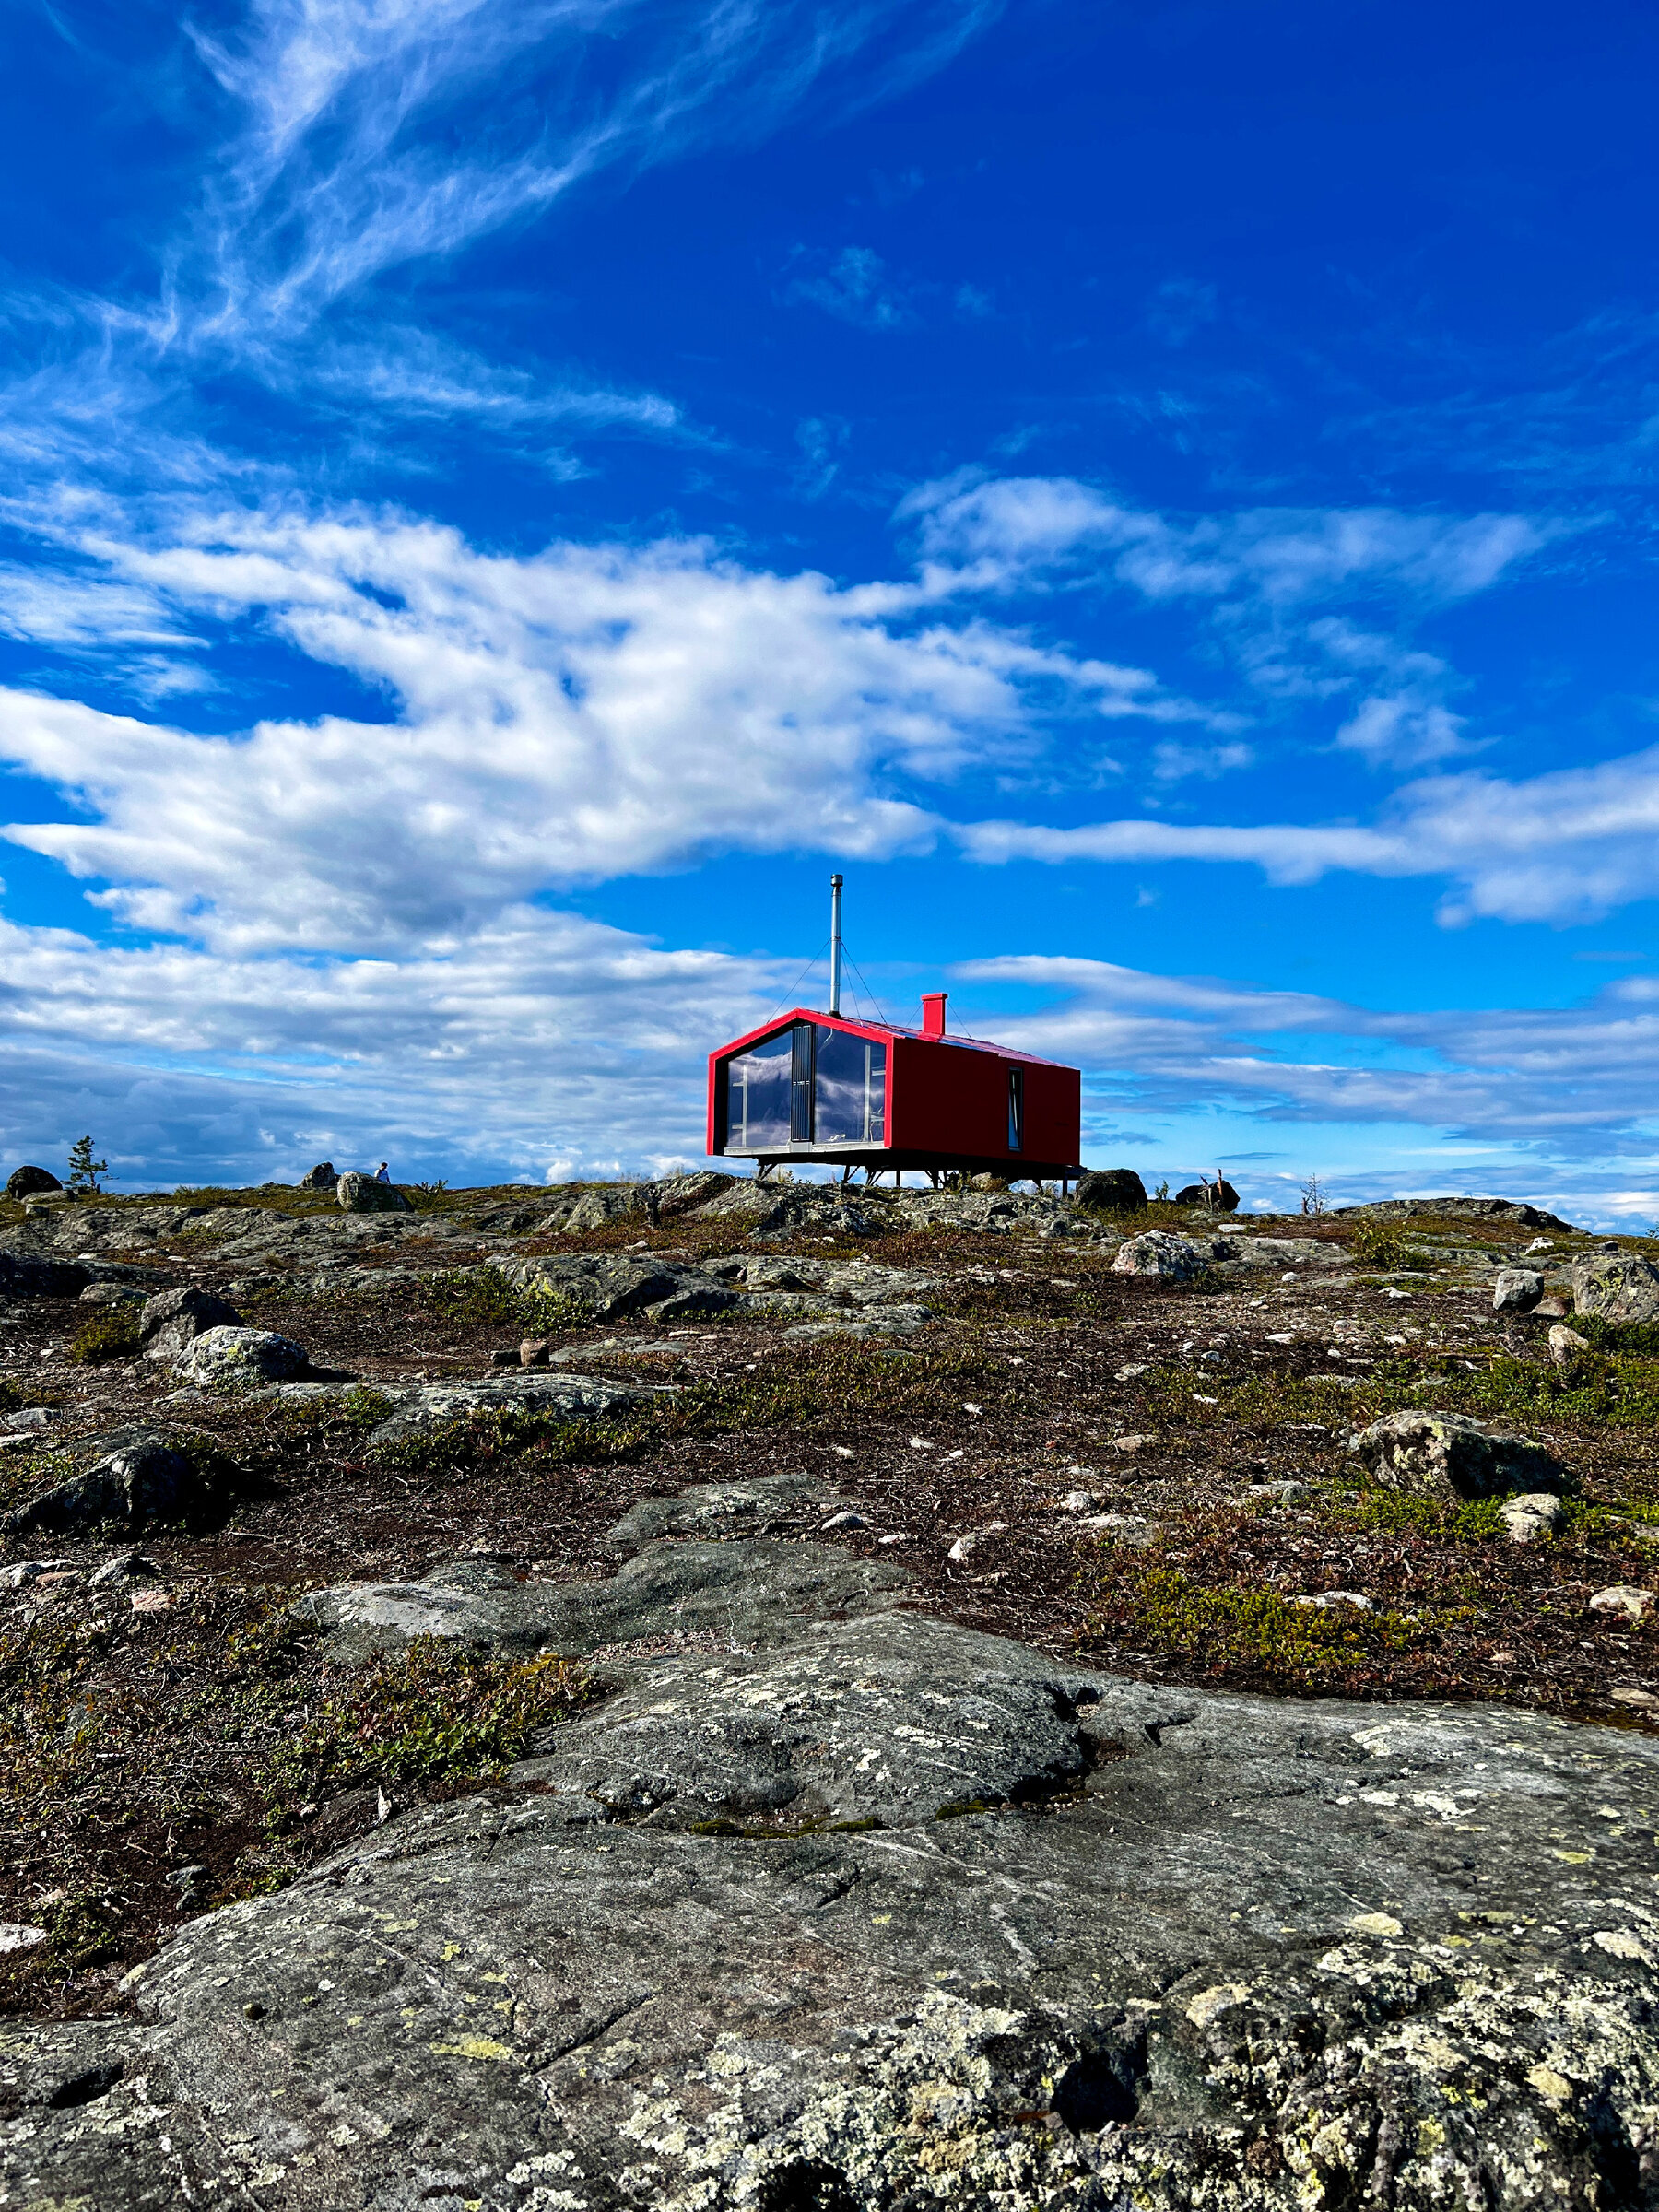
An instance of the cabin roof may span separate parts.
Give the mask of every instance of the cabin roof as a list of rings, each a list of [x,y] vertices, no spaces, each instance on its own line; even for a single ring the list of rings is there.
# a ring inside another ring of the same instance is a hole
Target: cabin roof
[[[904,1039],[925,1044],[982,1053],[1006,1061],[1038,1066],[1061,1067],[1065,1065],[1002,1044],[958,1033],[932,1035],[918,1028],[833,1016],[816,1009],[797,1008],[772,1018],[758,1029],[715,1049],[711,1058],[724,1058],[743,1051],[803,1020],[878,1041]]]

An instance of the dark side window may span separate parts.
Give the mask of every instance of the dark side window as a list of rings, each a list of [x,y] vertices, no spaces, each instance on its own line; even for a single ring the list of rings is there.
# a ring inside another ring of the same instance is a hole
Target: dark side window
[[[1008,1077],[1008,1095],[1007,1147],[1012,1153],[1023,1150],[1023,1070],[1011,1069]]]

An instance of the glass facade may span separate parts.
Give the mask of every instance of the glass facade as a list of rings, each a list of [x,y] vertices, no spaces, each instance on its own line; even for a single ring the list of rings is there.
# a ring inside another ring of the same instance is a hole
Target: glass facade
[[[790,1143],[792,1091],[792,1032],[786,1030],[727,1063],[727,1147],[741,1151],[754,1147],[783,1147]]]
[[[736,1152],[798,1146],[885,1144],[886,1044],[818,1024],[799,1022],[726,1063],[726,1149]]]

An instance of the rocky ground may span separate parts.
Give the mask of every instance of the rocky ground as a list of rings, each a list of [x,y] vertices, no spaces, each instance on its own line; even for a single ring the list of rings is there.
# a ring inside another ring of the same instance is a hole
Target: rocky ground
[[[1659,2204],[1659,2038],[1653,2030],[1659,1274],[1642,1240],[1605,1243],[1523,1207],[1465,1201],[1290,1220],[1097,1215],[1049,1194],[842,1193],[691,1177],[661,1186],[350,1195],[277,1189],[0,1208],[0,1661],[6,1667],[0,2204],[816,2207]]]

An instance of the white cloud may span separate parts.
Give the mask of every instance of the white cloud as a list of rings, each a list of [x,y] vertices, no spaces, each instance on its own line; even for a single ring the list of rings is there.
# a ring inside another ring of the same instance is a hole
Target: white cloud
[[[1267,1122],[1417,1125],[1457,1138],[1572,1162],[1577,1173],[1659,1148],[1659,978],[1625,978],[1578,1007],[1380,1011],[1314,994],[1253,989],[1215,978],[1162,976],[1079,959],[1024,956],[966,964],[956,972],[965,984],[1018,985],[1048,1000],[1038,1012],[995,1017],[995,1033],[1027,1049],[1084,1065],[1119,1115],[1131,1109],[1218,1110],[1229,1105]],[[1300,1035],[1318,1040],[1318,1057],[1300,1057],[1288,1041]]]
[[[1389,877],[1449,876],[1455,887],[1441,906],[1441,918],[1453,925],[1477,917],[1561,923],[1589,921],[1629,900],[1653,895],[1654,840],[1659,831],[1659,747],[1591,768],[1558,771],[1516,782],[1473,772],[1423,780],[1400,789],[1375,825],[1179,825],[1155,819],[1128,819],[1068,830],[993,820],[957,827],[952,830],[971,857],[989,863],[1028,858],[1045,862],[1163,860],[1240,862],[1256,865],[1276,884],[1309,883],[1335,869]]]
[[[1376,767],[1407,771],[1474,748],[1464,720],[1448,703],[1459,682],[1444,660],[1342,614],[1313,611],[1342,604],[1392,607],[1403,622],[1488,588],[1545,544],[1552,531],[1520,515],[1438,516],[1383,509],[1250,511],[1178,520],[1117,504],[1096,488],[1070,478],[991,478],[969,469],[909,494],[897,516],[916,525],[929,586],[941,595],[1106,581],[1160,604],[1190,599],[1206,609],[1213,633],[1253,686],[1277,702],[1341,701],[1347,709],[1331,741]]]
[[[1458,518],[1381,509],[1324,510],[1264,509],[1172,523],[1159,514],[1124,507],[1091,487],[1070,478],[986,478],[971,470],[908,494],[897,512],[919,524],[924,555],[943,568],[962,567],[982,578],[987,569],[1006,578],[1070,561],[1104,567],[1150,598],[1249,596],[1277,609],[1370,592],[1444,604],[1486,589],[1546,542],[1547,532],[1525,516],[1494,513]]]
[[[255,616],[310,659],[347,670],[389,703],[384,712],[259,724],[241,737],[204,735],[24,691],[0,694],[0,756],[74,794],[90,818],[17,826],[7,835],[110,887],[94,895],[129,924],[229,947],[363,947],[441,938],[542,888],[682,865],[711,850],[821,849],[876,857],[932,843],[937,818],[888,787],[894,776],[947,780],[975,765],[1018,764],[1034,757],[1038,705],[1117,719],[1188,720],[1202,711],[1165,696],[1148,672],[1067,656],[979,621],[915,623],[919,594],[904,586],[840,590],[822,576],[746,570],[692,541],[639,548],[557,545],[536,559],[480,555],[448,530],[411,520],[277,512],[208,517],[189,540],[150,547],[89,535],[77,550],[158,623],[235,624]]]
[[[380,959],[245,958],[176,945],[112,948],[67,931],[0,925],[0,1138],[9,1158],[60,1159],[72,1136],[91,1126],[124,1183],[292,1176],[324,1156],[341,1163],[389,1156],[403,1177],[541,1175],[557,1160],[566,1173],[601,1173],[701,1157],[701,1059],[712,1042],[752,1026],[776,1004],[780,973],[762,961],[663,947],[572,915],[515,906],[447,952]]]
[[[871,0],[828,12],[788,0],[258,0],[238,41],[197,41],[205,61],[243,113],[196,231],[199,294],[218,300],[209,328],[249,337],[303,321],[384,269],[413,258],[453,253],[484,234],[547,207],[604,171],[633,171],[679,158],[694,144],[754,141],[811,99],[847,100],[849,67],[858,64],[857,102],[867,105],[942,64],[995,18],[1001,0],[948,8],[923,0]],[[455,102],[488,84],[498,88],[481,131],[475,117],[460,144],[447,128]]]

